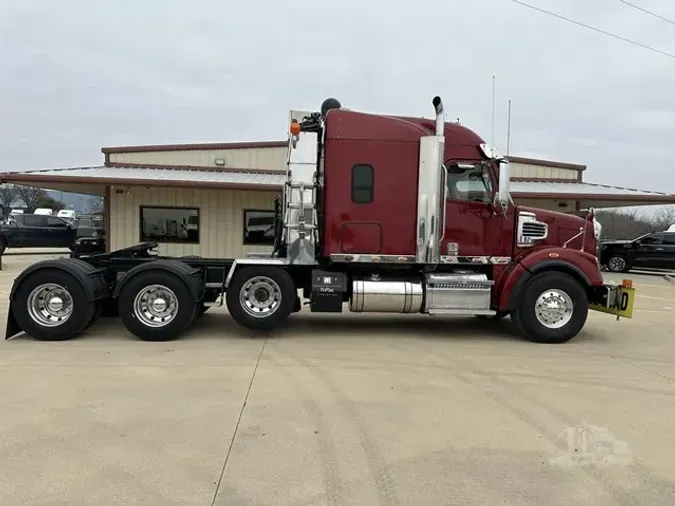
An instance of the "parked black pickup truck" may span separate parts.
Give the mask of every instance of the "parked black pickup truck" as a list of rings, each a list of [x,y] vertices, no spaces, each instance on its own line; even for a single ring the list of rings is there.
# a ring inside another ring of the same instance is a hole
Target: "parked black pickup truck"
[[[626,272],[632,268],[642,267],[660,269],[675,269],[675,232],[658,232],[644,235],[631,240],[615,241],[603,241],[599,248],[600,265],[606,266],[609,271],[616,272]]]
[[[14,216],[0,224],[0,254],[4,253],[6,248],[42,247],[64,248],[73,246],[76,238],[76,226],[63,219],[53,216],[25,214]]]

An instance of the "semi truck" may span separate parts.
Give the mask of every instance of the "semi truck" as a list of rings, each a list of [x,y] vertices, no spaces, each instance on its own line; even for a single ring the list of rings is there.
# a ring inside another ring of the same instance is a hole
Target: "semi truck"
[[[126,329],[141,340],[160,341],[178,338],[211,306],[226,306],[231,316],[242,326],[266,334],[308,304],[310,312],[391,313],[441,315],[473,315],[495,321],[508,316],[525,339],[541,343],[564,343],[578,334],[585,324],[590,309],[621,317],[632,317],[635,292],[629,279],[617,285],[603,282],[596,251],[602,232],[591,208],[583,217],[517,205],[510,199],[510,162],[475,132],[458,123],[445,122],[442,100],[436,96],[432,101],[435,119],[367,113],[345,109],[337,99],[326,99],[317,112],[290,111],[286,181],[275,201],[274,246],[272,253],[251,254],[243,258],[166,257],[158,254],[156,241],[104,253],[36,262],[16,278],[11,290],[6,339],[23,332],[40,340],[64,340],[74,337],[93,324],[102,312],[117,312]]]

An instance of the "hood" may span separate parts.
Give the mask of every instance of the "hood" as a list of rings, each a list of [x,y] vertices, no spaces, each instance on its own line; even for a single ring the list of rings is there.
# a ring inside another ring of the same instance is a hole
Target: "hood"
[[[580,233],[580,229],[584,227],[586,219],[579,216],[525,206],[518,206],[518,210],[529,212],[535,214],[537,220],[548,224],[548,234],[547,238],[536,242],[537,246],[562,246],[569,240]],[[567,245],[568,248],[580,249],[584,244],[584,250],[592,254],[596,254],[596,243],[593,222],[587,224],[585,243],[581,234]]]

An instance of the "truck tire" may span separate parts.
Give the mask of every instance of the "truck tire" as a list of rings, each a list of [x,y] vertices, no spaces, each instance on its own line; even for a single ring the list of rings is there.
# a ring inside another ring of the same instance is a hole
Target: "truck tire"
[[[228,287],[226,295],[227,308],[236,322],[251,330],[268,331],[273,329],[288,318],[294,308],[297,296],[296,287],[289,273],[283,269],[271,266],[247,266],[236,270]]]
[[[619,253],[615,253],[610,255],[606,264],[607,268],[610,272],[623,273],[629,271],[631,267],[629,259],[624,255]]]
[[[585,289],[578,281],[566,274],[559,272],[545,272],[535,276],[527,283],[517,303],[516,311],[512,314],[512,320],[522,335],[530,341],[539,343],[556,344],[567,342],[577,335],[586,323],[588,312],[588,299]]]
[[[55,268],[45,268],[37,270],[26,277],[16,289],[12,302],[12,313],[19,326],[29,335],[35,339],[46,341],[57,341],[70,339],[82,332],[92,320],[95,315],[96,304],[88,299],[86,292],[80,281],[73,275],[63,270]]]
[[[198,306],[195,302],[189,289],[177,273],[161,270],[146,270],[138,273],[126,282],[118,298],[119,315],[126,329],[140,339],[146,341],[168,341],[179,337],[194,321]]]
[[[102,311],[103,307],[101,303],[102,302],[99,302],[95,304],[95,308],[94,313],[91,319],[87,325],[86,326],[84,330],[86,330],[93,326],[100,318],[102,314]]]

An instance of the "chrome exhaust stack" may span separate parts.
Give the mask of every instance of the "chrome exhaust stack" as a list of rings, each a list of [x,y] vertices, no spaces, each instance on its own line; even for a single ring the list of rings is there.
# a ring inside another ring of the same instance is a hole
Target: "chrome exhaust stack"
[[[435,96],[432,101],[436,114],[436,120],[435,135],[442,137],[444,136],[444,124],[445,126],[444,117],[444,110],[442,101],[439,96]]]

